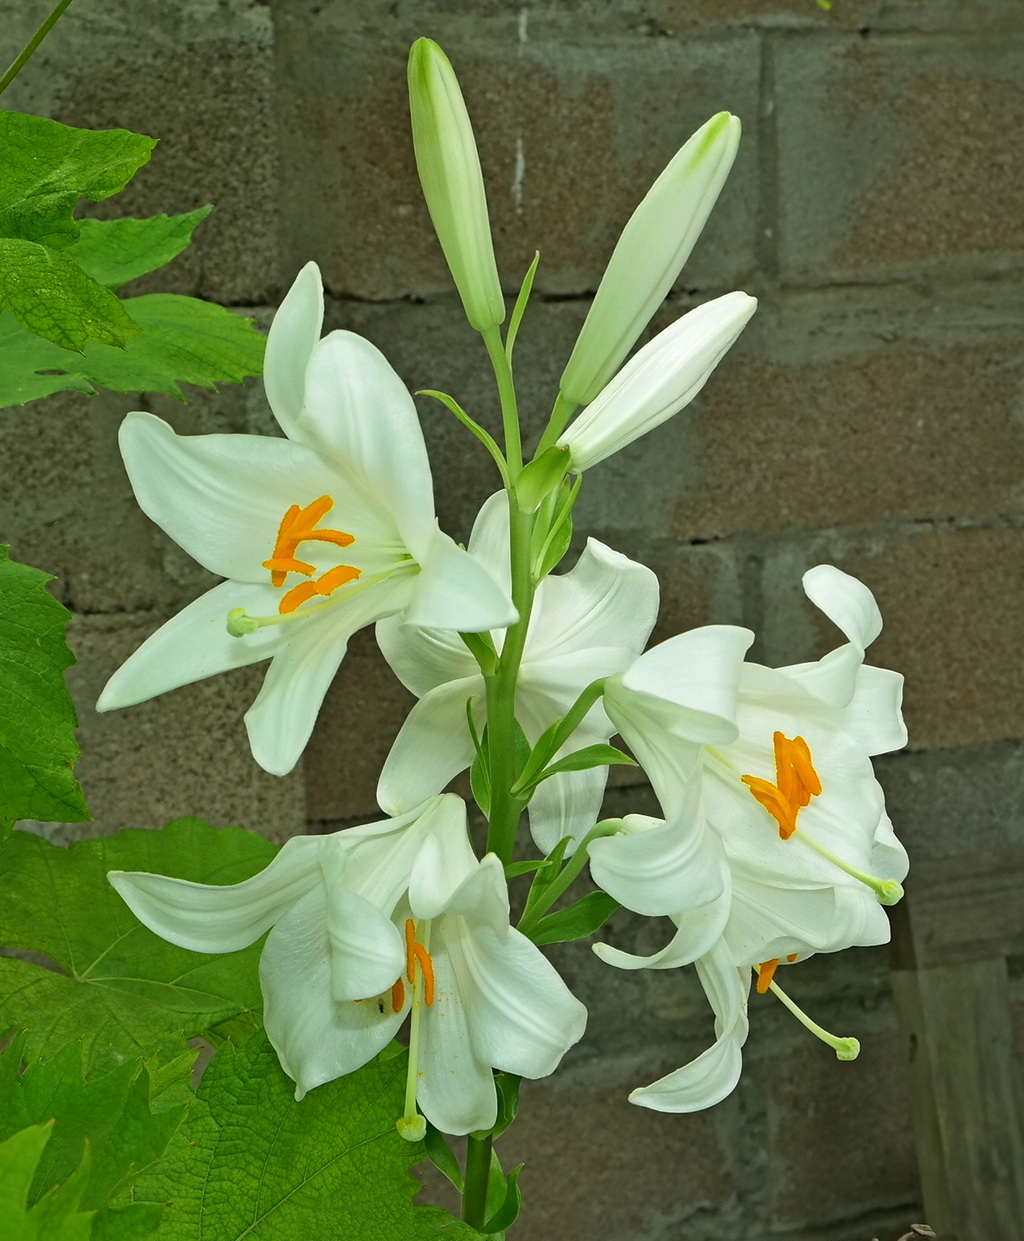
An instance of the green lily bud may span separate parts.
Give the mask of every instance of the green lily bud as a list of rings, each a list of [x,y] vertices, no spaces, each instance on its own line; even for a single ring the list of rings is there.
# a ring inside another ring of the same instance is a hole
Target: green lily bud
[[[410,49],[408,75],[413,141],[418,172],[430,216],[471,326],[481,333],[501,323],[506,314],[495,262],[482,175],[472,127],[453,68],[442,49],[430,39],[419,38]]]
[[[560,380],[561,397],[575,407],[589,404],[610,380],[669,291],[700,234],[734,161],[740,135],[740,120],[725,111],[715,115],[693,135],[668,164],[630,218],[618,240],[572,354]]]

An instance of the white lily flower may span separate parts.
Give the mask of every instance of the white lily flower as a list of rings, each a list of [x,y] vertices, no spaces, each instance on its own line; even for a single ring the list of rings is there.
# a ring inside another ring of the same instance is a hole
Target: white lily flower
[[[877,606],[866,586],[826,564],[804,574],[806,594],[843,630],[849,641],[816,663],[777,669],[737,661],[750,637],[749,632],[714,626],[675,638],[645,655],[606,691],[607,711],[649,772],[667,815],[665,822],[629,816],[622,835],[592,842],[590,856],[593,877],[617,900],[640,913],[670,915],[678,930],[661,952],[641,958],[601,944],[595,949],[603,959],[622,968],[667,968],[696,961],[716,1012],[718,1035],[713,1054],[630,1096],[636,1102],[663,1110],[692,1110],[715,1102],[735,1084],[746,1026],[740,1012],[752,968],[758,972],[758,991],[771,990],[843,1059],[856,1055],[856,1040],[835,1038],[806,1018],[773,981],[777,967],[816,952],[888,942],[890,928],[881,906],[899,899],[908,862],[885,813],[882,793],[871,769],[870,756],[900,747],[907,739],[900,712],[902,676],[863,664],[864,651],[882,628]],[[713,1062],[721,1070],[701,1087],[701,1064]]]
[[[560,382],[561,395],[574,406],[590,403],[614,374],[673,285],[700,234],[732,166],[740,138],[740,119],[724,111],[710,118],[673,157],[630,218],[617,243]]]
[[[107,878],[142,922],[160,936],[191,951],[218,953],[239,950],[270,930],[260,961],[265,1027],[285,1072],[296,1082],[296,1096],[363,1066],[393,1038],[406,1018],[410,1018],[410,1061],[405,1116],[398,1126],[411,1140],[423,1134],[416,1103],[438,1128],[453,1135],[492,1128],[498,1105],[491,1067],[529,1078],[546,1077],[583,1033],[587,1014],[537,947],[511,927],[502,865],[493,854],[478,862],[467,839],[465,803],[447,793],[400,817],[328,835],[291,838],[263,872],[237,885],[212,886],[146,873],[110,872]]]
[[[563,575],[547,577],[538,587],[516,688],[515,714],[532,746],[555,718],[563,717],[589,683],[627,668],[641,651],[656,619],[659,591],[655,574],[592,538],[573,569]],[[420,699],[408,716],[385,763],[378,787],[378,802],[387,813],[396,814],[442,789],[474,760],[474,748],[467,721],[466,703],[472,700],[478,724],[483,722],[485,686],[478,664],[456,634],[404,625],[398,616],[377,623],[377,640],[394,673]],[[607,777],[607,766],[552,776],[538,786],[528,807],[533,837],[545,855],[566,835],[580,840],[597,820]],[[475,522],[468,550],[495,578],[508,580],[508,504],[503,491],[487,500]],[[589,711],[558,757],[586,746],[607,742],[615,728],[599,703]],[[504,630],[492,634],[497,650],[501,650]]]
[[[736,290],[688,312],[645,345],[619,372],[558,438],[558,446],[569,451],[573,470],[580,472],[591,467],[666,421],[694,399],[757,308],[757,299]]]
[[[513,622],[517,615],[506,590],[437,527],[428,459],[412,398],[379,350],[350,332],[333,332],[321,340],[323,293],[318,269],[312,262],[303,269],[275,317],[266,350],[265,385],[271,407],[287,438],[231,434],[184,437],[150,413],[129,413],[121,427],[120,446],[136,496],[143,510],[204,567],[228,579],[192,603],[148,639],[111,678],[96,705],[100,711],[127,706],[224,670],[273,659],[261,691],[245,718],[254,757],[265,769],[280,776],[291,770],[307,742],[322,700],[355,631],[392,612],[414,623],[474,632]]]

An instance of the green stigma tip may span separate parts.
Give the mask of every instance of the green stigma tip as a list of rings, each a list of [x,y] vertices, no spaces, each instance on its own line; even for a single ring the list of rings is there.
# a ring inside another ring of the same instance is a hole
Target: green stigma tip
[[[228,633],[233,637],[239,638],[255,632],[261,627],[260,622],[256,619],[248,616],[244,608],[237,608],[228,613],[226,623]]]
[[[904,895],[904,890],[902,885],[898,881],[892,880],[882,882],[878,889],[877,893],[879,902],[884,906],[891,906],[896,904]]]
[[[838,1039],[835,1045],[835,1051],[837,1059],[841,1061],[853,1061],[859,1056],[860,1050],[860,1043],[857,1038],[852,1036]]]
[[[421,1115],[417,1114],[410,1118],[401,1117],[396,1122],[396,1127],[399,1133],[407,1142],[418,1142],[424,1140],[426,1133],[426,1119]]]

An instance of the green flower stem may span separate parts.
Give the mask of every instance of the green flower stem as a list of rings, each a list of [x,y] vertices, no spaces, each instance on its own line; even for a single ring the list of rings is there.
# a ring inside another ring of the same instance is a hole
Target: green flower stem
[[[474,1137],[471,1133],[467,1140],[467,1147],[464,1186],[462,1201],[462,1216],[465,1222],[482,1233],[486,1220],[486,1203],[493,1139],[490,1134],[483,1138]]]
[[[514,484],[523,466],[520,428],[511,366],[502,341],[499,328],[495,326],[481,332],[487,349],[499,391],[505,442],[505,454],[511,483]]]
[[[0,79],[0,96],[3,93],[30,59],[49,32],[70,5],[73,0],[58,0],[57,4],[32,37],[29,42]]]
[[[491,799],[487,850],[495,853],[505,865],[512,860],[519,819],[525,802],[513,796],[511,790],[518,774],[515,769],[515,702],[516,686],[532,608],[534,589],[530,556],[533,516],[519,511],[514,495],[509,493],[512,588],[512,597],[520,616],[518,622],[508,628],[497,669],[491,676],[485,676]]]

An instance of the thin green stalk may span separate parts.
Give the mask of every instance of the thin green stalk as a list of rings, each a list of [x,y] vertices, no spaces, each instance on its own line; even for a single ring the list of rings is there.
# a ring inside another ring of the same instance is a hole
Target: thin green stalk
[[[532,608],[534,589],[530,559],[533,516],[519,511],[514,495],[509,495],[512,597],[519,614],[518,623],[508,628],[496,673],[485,678],[487,709],[488,751],[490,756],[491,796],[488,837],[488,850],[495,853],[505,865],[511,861],[523,802],[513,796],[511,790],[518,773],[514,770],[515,750],[515,691]]]
[[[505,351],[498,326],[494,326],[484,331],[482,335],[493,369],[499,392],[505,442],[505,456],[513,485],[523,467],[521,437],[516,398],[510,363]]]
[[[70,5],[73,0],[58,0],[57,4],[32,37],[26,46],[0,79],[0,96],[3,93],[30,59],[49,32]]]
[[[486,1222],[486,1203],[493,1139],[490,1134],[480,1139],[470,1134],[467,1141],[466,1165],[462,1201],[462,1216],[465,1222],[482,1233]]]

